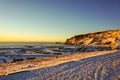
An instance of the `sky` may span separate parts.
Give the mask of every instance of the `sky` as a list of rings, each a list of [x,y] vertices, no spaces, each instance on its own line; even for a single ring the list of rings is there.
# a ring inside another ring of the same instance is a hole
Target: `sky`
[[[0,0],[0,42],[63,42],[68,38],[73,37],[71,36],[82,34],[99,31],[112,29],[116,29],[120,28],[120,0]]]

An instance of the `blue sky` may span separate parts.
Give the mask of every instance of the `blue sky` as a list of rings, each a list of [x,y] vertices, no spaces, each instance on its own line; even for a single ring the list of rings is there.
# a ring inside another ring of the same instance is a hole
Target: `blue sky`
[[[31,42],[31,41],[36,42],[49,42],[60,41],[64,41],[68,38],[75,35],[88,33],[91,32],[105,30],[112,29],[116,29],[120,28],[120,0],[0,0],[0,41],[5,42]]]

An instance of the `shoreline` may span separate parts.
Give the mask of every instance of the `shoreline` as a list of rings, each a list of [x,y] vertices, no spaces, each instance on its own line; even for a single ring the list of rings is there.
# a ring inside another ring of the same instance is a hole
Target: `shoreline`
[[[83,52],[79,53],[71,54],[62,55],[49,57],[40,59],[34,59],[22,61],[10,62],[12,63],[8,62],[10,63],[4,63],[0,64],[0,76],[3,76],[11,74],[25,71],[29,71],[39,69],[48,67],[53,66],[54,66],[64,63],[68,62],[81,60],[84,59],[93,57],[101,55],[108,54],[116,52],[120,52],[117,50],[113,50],[115,51],[106,51],[90,52]]]

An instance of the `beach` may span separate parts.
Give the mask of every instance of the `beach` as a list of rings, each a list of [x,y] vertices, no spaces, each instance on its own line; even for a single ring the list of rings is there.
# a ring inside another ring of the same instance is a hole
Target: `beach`
[[[101,51],[99,52],[94,52],[70,54],[62,56],[57,56],[51,57],[40,59],[29,60],[17,62],[9,63],[5,63],[0,65],[1,72],[0,73],[1,76],[0,79],[6,79],[15,80],[17,78],[16,75],[23,75],[24,73],[33,74],[39,74],[36,76],[30,75],[23,76],[23,80],[28,80],[27,79],[32,80],[32,78],[30,78],[30,76],[34,76],[33,77],[33,80],[41,79],[39,80],[44,80],[44,78],[49,80],[50,79],[54,79],[58,80],[59,78],[64,79],[73,76],[74,74],[74,70],[79,69],[76,73],[77,74],[82,74],[80,78],[79,76],[78,79],[83,79],[81,78],[89,79],[91,76],[91,80],[93,78],[96,80],[98,80],[100,74],[98,74],[99,72],[97,71],[103,70],[107,68],[108,71],[110,71],[109,69],[113,68],[115,75],[112,75],[114,79],[116,75],[118,79],[119,77],[120,55],[120,51]],[[107,72],[102,72],[103,78],[106,74],[107,76]],[[47,70],[48,68],[48,72],[44,71],[46,73],[44,73],[40,71]],[[85,71],[87,71],[88,72],[83,74],[81,73]],[[87,76],[90,72],[91,75],[85,77],[86,74]],[[70,79],[74,79],[77,77],[74,77]],[[63,72],[59,72],[60,69]],[[94,77],[92,77],[92,74],[94,74]],[[69,75],[67,76],[62,76],[64,75]],[[82,71],[80,70],[85,69]],[[96,70],[96,72],[93,71]],[[54,73],[57,72],[57,74]],[[109,73],[110,75],[112,74],[110,73]],[[50,73],[49,71],[50,68]],[[73,73],[68,73],[71,72]],[[110,64],[111,62],[111,66]],[[52,73],[51,71],[52,69]],[[43,73],[43,77],[42,75]],[[101,76],[100,78],[102,78]],[[26,79],[24,78],[28,78]],[[18,80],[20,80],[19,78]],[[6,66],[8,67],[5,67]],[[79,68],[76,68],[77,67]],[[14,73],[16,74],[13,74]]]

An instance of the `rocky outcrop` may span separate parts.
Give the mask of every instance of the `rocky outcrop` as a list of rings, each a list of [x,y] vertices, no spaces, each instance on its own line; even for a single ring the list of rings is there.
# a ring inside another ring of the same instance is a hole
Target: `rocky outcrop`
[[[79,35],[75,35],[77,36],[71,37],[71,38],[66,40],[66,44],[79,45],[86,46],[90,45],[88,46],[105,46],[114,48],[115,47],[119,48],[120,42],[120,29],[116,29],[118,30],[110,30],[97,32],[85,34]]]

